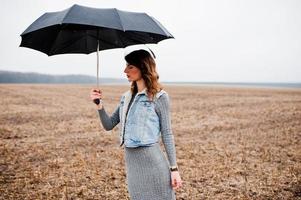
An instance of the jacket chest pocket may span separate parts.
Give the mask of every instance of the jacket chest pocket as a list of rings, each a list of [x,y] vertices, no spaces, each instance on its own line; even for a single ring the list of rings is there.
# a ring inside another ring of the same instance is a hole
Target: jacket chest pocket
[[[145,126],[147,122],[148,121],[155,117],[154,115],[155,115],[154,103],[148,100],[141,100],[137,102],[137,112],[138,122]]]
[[[140,100],[138,103],[141,109],[147,110],[151,110],[153,105],[152,106],[152,102],[148,100]]]
[[[139,100],[141,101],[137,102],[137,109],[141,117],[142,116],[146,116],[153,110],[154,106],[152,102],[148,100]]]

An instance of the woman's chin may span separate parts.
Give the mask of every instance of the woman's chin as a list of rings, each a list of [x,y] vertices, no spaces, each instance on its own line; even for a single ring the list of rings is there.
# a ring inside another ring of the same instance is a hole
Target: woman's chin
[[[131,79],[133,78],[128,78],[128,81],[130,82],[137,81],[133,79]]]

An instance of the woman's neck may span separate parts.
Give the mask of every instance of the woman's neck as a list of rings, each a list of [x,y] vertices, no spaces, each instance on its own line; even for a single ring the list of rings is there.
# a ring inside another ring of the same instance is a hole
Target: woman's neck
[[[146,88],[144,80],[141,78],[141,79],[136,81],[138,92],[140,92],[144,89]]]

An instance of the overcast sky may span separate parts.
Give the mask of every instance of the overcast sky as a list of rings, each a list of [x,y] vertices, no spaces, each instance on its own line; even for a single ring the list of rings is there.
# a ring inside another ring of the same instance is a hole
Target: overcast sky
[[[161,81],[214,81],[237,82],[301,82],[301,0],[197,0],[193,1],[141,0],[80,0],[76,1],[68,0],[53,0],[49,1],[37,0],[1,0],[0,15],[1,34],[0,41],[0,70],[9,70],[27,72],[35,72],[53,74],[83,74],[96,76],[96,53],[88,54],[73,54],[57,55],[49,57],[45,54],[28,48],[19,47],[21,40],[20,34],[35,20],[46,12],[61,11],[76,3],[84,6],[104,8],[117,8],[122,10],[138,12],[145,12],[160,21],[173,35],[176,39],[169,39],[149,46],[156,54],[157,68]],[[125,78],[123,71],[125,64],[123,57],[124,49],[113,49],[100,52],[100,77]]]

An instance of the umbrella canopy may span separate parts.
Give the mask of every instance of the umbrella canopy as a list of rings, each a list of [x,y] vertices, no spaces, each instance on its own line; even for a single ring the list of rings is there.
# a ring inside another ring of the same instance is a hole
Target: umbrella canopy
[[[71,7],[62,11],[45,13],[30,25],[21,35],[22,39],[20,47],[28,47],[43,52],[49,56],[53,55],[69,53],[81,53],[88,54],[97,51],[97,88],[99,88],[99,50],[118,48],[123,48],[132,45],[138,44],[157,43],[162,40],[174,37],[154,18],[144,13],[122,11],[114,8],[110,9],[101,9],[82,6],[76,4]],[[95,104],[99,104],[100,100],[95,100]]]
[[[88,54],[97,51],[97,47],[101,50],[116,48],[123,48],[130,45],[153,43],[158,43],[159,41],[173,37],[156,19],[144,13],[122,11],[114,8],[110,9],[101,9],[82,6],[76,4],[71,7],[62,11],[45,13],[35,21],[21,34],[22,40],[20,46],[34,49],[43,52],[49,56],[58,54],[73,53],[81,53]]]

